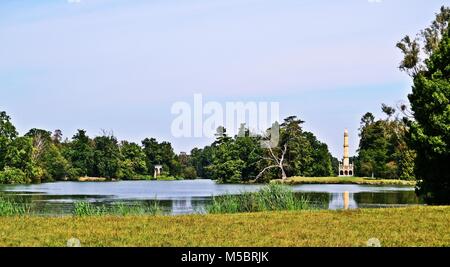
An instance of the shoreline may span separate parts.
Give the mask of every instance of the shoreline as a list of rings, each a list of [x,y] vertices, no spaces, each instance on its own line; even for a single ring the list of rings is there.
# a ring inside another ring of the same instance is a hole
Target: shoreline
[[[388,179],[380,179],[364,177],[290,177],[285,180],[279,179],[275,179],[265,183],[251,181],[236,183],[220,183],[219,181],[215,180],[199,178],[195,179],[187,179],[171,177],[162,177],[158,179],[139,178],[131,179],[123,179],[99,177],[79,177],[78,179],[72,180],[48,181],[38,183],[41,184],[59,182],[97,182],[102,183],[126,181],[181,181],[210,180],[219,184],[238,185],[238,184],[245,185],[267,185],[271,183],[280,184],[291,186],[295,185],[318,184],[328,185],[332,184],[363,185],[377,185],[381,186],[383,185],[416,187],[417,181]],[[30,185],[35,183],[26,183]]]
[[[180,178],[172,177],[159,177],[156,179],[152,178],[152,179],[144,177],[144,178],[124,179],[111,178],[99,177],[80,177],[77,179],[73,181],[78,182],[110,182],[129,181],[178,181],[185,180]],[[66,181],[62,181],[60,182],[64,182]],[[71,180],[66,180],[69,181]]]
[[[379,185],[404,186],[415,187],[417,183],[416,181],[399,180],[379,179],[360,177],[291,177],[284,180],[279,179],[275,180],[272,180],[271,183],[274,183],[288,185],[316,184],[344,184],[367,185]]]

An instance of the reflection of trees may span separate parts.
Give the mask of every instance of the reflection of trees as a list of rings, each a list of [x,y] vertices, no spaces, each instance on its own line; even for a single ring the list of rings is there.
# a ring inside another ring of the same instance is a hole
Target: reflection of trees
[[[420,202],[414,191],[395,191],[393,192],[368,192],[356,193],[355,198],[356,202],[360,204],[392,204],[390,205],[399,204],[416,204],[420,203]]]
[[[0,192],[0,197],[6,199],[19,203],[23,203],[30,204],[32,213],[49,215],[62,214],[71,214],[73,207],[73,201],[90,201],[94,198],[98,203],[107,204],[110,200],[109,198],[100,196],[70,195],[61,196],[18,192]],[[390,192],[366,192],[349,194],[349,208],[353,208],[364,207],[364,205],[372,205],[377,206],[403,204],[418,204],[423,203],[416,195],[414,191],[394,191]],[[211,200],[210,198],[188,198],[169,200],[134,200],[130,203],[142,203],[153,207],[156,201],[158,205],[165,213],[177,214],[200,213],[205,212],[205,206],[209,204]],[[295,196],[307,198],[313,206],[322,209],[344,209],[344,193],[336,193],[298,192]]]
[[[315,207],[322,209],[327,209],[330,201],[330,194],[326,193],[310,192],[297,192],[296,195],[298,198],[302,197],[306,199]]]
[[[349,208],[356,208],[362,204],[385,205],[408,204],[418,204],[423,202],[419,200],[414,191],[395,191],[391,192],[373,192],[349,193]],[[336,209],[340,209],[344,208],[344,193],[311,193],[303,192],[297,194],[305,197],[311,201],[312,203],[321,208]]]

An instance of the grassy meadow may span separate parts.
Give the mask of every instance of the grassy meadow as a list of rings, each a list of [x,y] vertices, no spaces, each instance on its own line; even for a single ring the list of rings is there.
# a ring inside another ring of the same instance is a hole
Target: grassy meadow
[[[383,209],[367,209],[343,211],[287,211],[229,214],[173,216],[109,216],[63,217],[15,216],[0,217],[0,246],[65,246],[69,238],[78,238],[83,246],[92,247],[115,246],[201,246],[290,246],[295,247],[299,246],[354,247],[366,246],[369,239],[374,238],[379,239],[382,247],[413,246],[450,246],[450,207],[431,207],[422,206],[418,207]]]

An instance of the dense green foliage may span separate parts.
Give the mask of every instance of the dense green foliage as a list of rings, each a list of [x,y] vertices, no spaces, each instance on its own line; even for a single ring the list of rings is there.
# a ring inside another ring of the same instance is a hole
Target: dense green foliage
[[[138,144],[125,141],[122,141],[120,148],[120,152],[122,156],[121,166],[121,170],[120,177],[125,178],[127,177],[132,178],[136,177],[136,174],[144,174],[148,173],[149,168],[148,168],[146,160],[146,155],[142,149]]]
[[[302,126],[303,122],[293,115],[285,119],[284,123],[279,125],[280,140],[274,147],[269,149],[262,145],[266,139],[271,137],[252,134],[243,124],[238,135],[232,137],[228,136],[225,128],[219,127],[216,136],[216,140],[213,144],[202,149],[195,148],[191,152],[192,165],[200,176],[217,180],[225,183],[246,182],[252,180],[267,181],[285,176],[313,176],[317,177],[334,176],[336,173],[331,162],[338,161],[333,158],[328,149],[327,145],[319,141],[312,133],[303,131]],[[278,127],[276,122],[273,127]]]
[[[388,118],[375,121],[375,117],[371,113],[367,113],[361,118],[359,154],[355,160],[356,174],[363,177],[374,177],[388,179],[415,180],[413,172],[414,167],[415,151],[409,148],[407,144],[406,135],[408,131],[407,125],[400,119],[398,115],[394,117],[396,110],[383,104],[382,109]]]
[[[4,112],[0,112],[0,183],[26,183],[30,181],[30,178],[33,172],[33,168],[31,160],[32,154],[32,143],[30,137],[19,137],[15,127],[11,122],[9,116]]]
[[[0,183],[5,184],[24,184],[29,182],[30,181],[26,174],[21,170],[16,168],[10,167],[5,167],[3,171],[0,172]]]
[[[61,131],[57,130],[53,133],[40,129],[32,129],[23,136],[20,137],[6,112],[0,112],[0,183],[11,184],[35,182],[44,182],[58,180],[76,180],[80,177],[103,177],[109,179],[144,179],[153,178],[154,165],[163,165],[164,172],[162,177],[182,177],[194,180],[197,176],[196,170],[192,165],[189,155],[182,159],[175,154],[170,143],[166,142],[159,143],[154,139],[145,139],[141,145],[124,141],[120,143],[114,135],[106,133],[91,139],[84,130],[80,130],[69,140],[63,140]]]
[[[63,133],[59,129],[53,133],[40,129],[32,129],[23,136],[19,136],[14,126],[5,112],[0,113],[0,183],[19,183],[76,180],[82,177],[102,177],[108,179],[151,179],[156,165],[163,165],[163,177],[194,179],[198,177],[213,179],[225,183],[238,183],[252,180],[265,181],[290,176],[309,176],[322,177],[335,175],[337,171],[337,159],[332,157],[326,144],[319,141],[312,133],[303,131],[302,126],[303,122],[294,116],[286,118],[282,125],[274,124],[279,130],[279,142],[268,148],[263,144],[270,136],[253,135],[243,124],[236,137],[229,137],[225,128],[219,127],[216,140],[210,145],[202,149],[193,149],[190,155],[183,153],[177,156],[169,142],[159,142],[153,138],[144,139],[141,145],[126,141],[119,142],[115,136],[106,132],[94,138],[89,137],[85,130],[79,130],[72,138],[63,140]]]
[[[263,144],[272,137],[252,134],[243,124],[238,135],[232,137],[228,136],[225,128],[219,127],[216,140],[210,145],[202,149],[194,148],[190,154],[182,153],[177,156],[169,142],[159,142],[153,138],[145,138],[141,144],[125,141],[119,142],[114,135],[106,132],[99,136],[92,138],[88,136],[85,130],[80,130],[70,139],[63,140],[63,133],[59,129],[53,133],[40,129],[32,129],[23,136],[19,136],[14,126],[5,112],[0,113],[0,183],[17,183],[42,182],[58,180],[76,180],[82,177],[100,177],[108,179],[152,179],[156,165],[163,165],[162,177],[177,179],[181,177],[185,179],[207,178],[226,183],[238,183],[256,180],[261,182],[288,176],[308,176],[323,177],[336,175],[337,159],[332,157],[326,144],[319,141],[313,134],[302,130],[303,122],[294,116],[288,117],[281,125],[273,124],[279,131],[279,142],[268,148]]]
[[[450,204],[450,198],[450,78],[450,8],[442,7],[431,26],[422,31],[418,38],[412,40],[407,36],[396,46],[401,49],[405,56],[400,68],[408,72],[413,80],[412,92],[409,97],[414,118],[409,118],[408,123],[410,127],[409,136],[410,144],[417,152],[415,168],[415,175],[419,181],[418,188],[418,193],[423,196],[429,203]],[[421,51],[426,56],[421,57]]]

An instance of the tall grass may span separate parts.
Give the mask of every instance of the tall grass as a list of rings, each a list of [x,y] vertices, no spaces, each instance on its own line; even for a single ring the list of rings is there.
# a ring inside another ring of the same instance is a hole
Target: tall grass
[[[18,203],[11,200],[5,199],[1,197],[0,198],[0,216],[21,216],[26,215],[31,213],[31,207],[29,204],[23,203]]]
[[[106,210],[105,206],[95,206],[94,204],[87,202],[79,201],[81,202],[75,202],[74,205],[74,210],[73,212],[74,216],[81,216],[79,217],[88,216],[99,216],[104,215],[106,214]]]
[[[122,203],[120,203],[109,206],[101,205],[103,206],[98,206],[88,202],[75,202],[74,205],[73,215],[78,217],[93,216],[104,216],[108,215],[117,216],[140,215],[154,215],[161,214],[162,210],[160,207],[159,202],[155,202],[152,204],[147,205],[141,204],[133,205],[129,205]]]
[[[284,211],[305,210],[314,208],[310,203],[309,199],[303,196],[299,197],[287,186],[275,184],[270,184],[253,193],[243,193],[239,195],[229,195],[214,197],[211,204],[206,207],[207,212],[212,214],[235,213],[257,212],[268,211]]]

